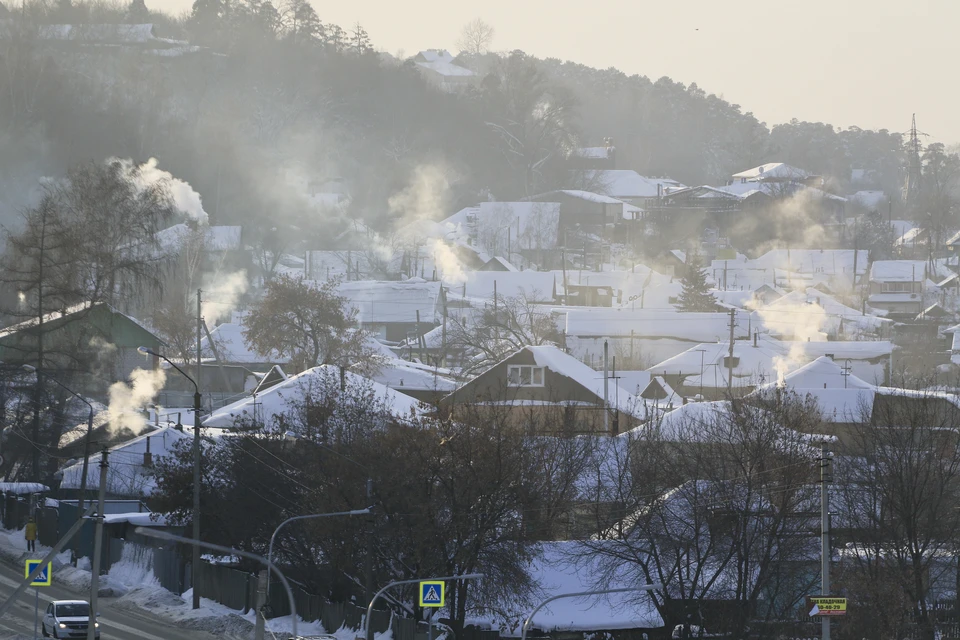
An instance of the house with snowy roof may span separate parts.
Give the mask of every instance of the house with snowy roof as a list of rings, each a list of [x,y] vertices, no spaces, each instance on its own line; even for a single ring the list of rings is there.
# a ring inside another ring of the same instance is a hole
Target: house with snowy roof
[[[894,345],[888,341],[864,341],[796,342],[775,340],[767,336],[755,336],[753,340],[735,341],[731,360],[729,341],[697,345],[678,355],[656,364],[648,369],[650,374],[661,376],[676,388],[683,397],[701,396],[708,399],[718,399],[726,397],[728,390],[736,396],[746,395],[817,358],[824,357],[843,363],[844,367],[865,379],[880,383],[889,379],[889,372]]]
[[[339,283],[338,293],[346,299],[346,304],[356,310],[356,320],[362,328],[389,342],[401,342],[409,337],[422,335],[439,325],[442,317],[446,312],[446,295],[440,281],[426,281],[420,278],[412,278],[402,281],[353,281]]]
[[[551,434],[615,434],[636,424],[639,419],[636,396],[618,386],[614,378],[604,379],[604,373],[592,369],[556,346],[525,346],[474,378],[441,400],[441,409],[455,416],[479,416],[536,433]]]
[[[423,50],[412,58],[413,64],[424,78],[442,90],[448,92],[456,92],[473,85],[477,80],[477,74],[472,70],[455,63],[454,56],[445,50],[439,49]]]
[[[289,430],[300,436],[303,430],[323,428],[332,429],[352,419],[351,409],[362,407],[379,415],[384,424],[395,421],[404,421],[423,413],[423,408],[418,400],[351,371],[331,365],[322,365],[304,371],[258,393],[254,393],[215,411],[202,421],[203,426],[209,428],[247,430],[264,430],[284,433]],[[325,415],[323,426],[313,423],[318,411]],[[306,411],[312,412],[307,419]]]
[[[775,381],[757,388],[750,396],[772,401],[781,400],[785,392],[790,392],[797,398],[815,402],[820,414],[820,424],[816,432],[836,436],[840,441],[838,449],[848,454],[859,455],[870,430],[878,428],[900,429],[945,427],[952,430],[960,421],[960,395],[934,390],[916,390],[872,384],[853,374],[850,367],[824,355]]]
[[[573,356],[595,367],[602,366],[604,343],[608,344],[608,353],[622,363],[631,362],[631,368],[644,368],[677,355],[700,343],[728,340],[730,332],[730,313],[685,313],[670,309],[646,309],[638,308],[554,308],[553,312],[565,336],[565,346]],[[749,314],[737,314],[735,321],[735,339],[745,339],[751,334]]]
[[[671,192],[686,187],[681,183],[668,177],[655,178],[643,176],[632,170],[610,169],[599,170],[575,171],[572,177],[572,187],[609,196],[641,208],[655,204],[657,199]]]
[[[872,263],[869,275],[869,295],[866,302],[872,307],[887,311],[891,318],[913,319],[928,305],[924,305],[924,294],[928,288],[936,285],[928,281],[930,275],[928,263],[923,260],[879,260]]]
[[[587,170],[616,170],[616,148],[612,138],[604,138],[602,146],[586,147],[580,147],[574,150],[569,159],[570,163],[578,169]]]
[[[140,321],[103,302],[96,303],[84,302],[62,310],[45,314],[40,322],[34,317],[0,330],[0,360],[11,365],[36,364],[39,342],[42,336],[46,368],[55,364],[60,370],[98,374],[81,376],[77,383],[82,386],[90,385],[89,392],[105,391],[97,388],[97,379],[102,384],[127,379],[134,369],[148,367],[143,355],[136,350],[141,345],[158,351],[165,343],[153,331]]]

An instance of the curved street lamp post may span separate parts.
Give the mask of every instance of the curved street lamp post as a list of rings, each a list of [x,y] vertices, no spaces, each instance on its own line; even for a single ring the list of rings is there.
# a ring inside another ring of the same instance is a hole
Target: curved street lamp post
[[[166,357],[144,346],[140,346],[137,350],[142,354],[155,356],[165,361],[192,383],[195,388],[194,401],[194,433],[193,448],[194,466],[193,509],[192,513],[194,546],[191,567],[191,581],[193,589],[193,598],[192,609],[200,609],[200,598],[196,586],[197,582],[198,568],[200,561],[200,431],[201,395],[196,381],[188,375],[178,366]]]

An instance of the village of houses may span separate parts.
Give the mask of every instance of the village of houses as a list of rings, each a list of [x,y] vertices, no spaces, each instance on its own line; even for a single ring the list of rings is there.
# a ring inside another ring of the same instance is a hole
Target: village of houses
[[[773,389],[813,400],[821,416],[805,436],[836,436],[838,454],[858,455],[849,425],[866,420],[882,427],[884,399],[906,396],[943,406],[954,421],[960,409],[955,383],[960,376],[960,230],[938,247],[912,221],[891,219],[892,203],[903,196],[871,190],[868,176],[850,181],[864,188],[840,195],[823,190],[824,178],[776,161],[742,170],[724,184],[688,186],[666,177],[647,177],[617,166],[613,140],[581,150],[569,187],[516,202],[478,202],[440,218],[405,219],[388,239],[357,220],[327,246],[277,255],[273,273],[257,272],[245,228],[233,226],[200,227],[204,264],[248,268],[246,291],[216,322],[204,323],[201,360],[174,360],[200,381],[203,432],[211,439],[231,437],[240,420],[266,431],[333,370],[339,383],[372,389],[399,421],[409,414],[455,416],[459,407],[489,405],[516,412],[518,429],[533,412],[544,411],[533,435],[600,438],[627,444],[653,429],[668,441],[684,425],[701,424],[733,402],[767,397]],[[134,525],[165,527],[164,514],[145,519],[157,481],[151,468],[181,439],[191,437],[193,385],[157,357],[140,355],[139,346],[162,355],[170,345],[144,320],[104,304],[71,309],[44,319],[50,335],[75,312],[97,327],[117,350],[111,375],[125,381],[136,368],[164,367],[166,384],[137,408],[146,417],[143,429],[111,444],[107,486],[110,540],[131,536]],[[372,369],[320,365],[297,371],[288,355],[259,353],[244,339],[247,307],[270,278],[282,276],[316,284],[334,281],[378,361]],[[652,634],[666,624],[659,607],[578,602],[539,621],[544,630],[580,631],[641,629]],[[559,551],[576,527],[548,535],[536,576],[547,594],[596,586]],[[742,219],[781,215],[785,202],[800,203],[819,231],[811,239],[751,241],[757,230],[742,231]],[[99,482],[98,452],[84,465],[73,447],[72,459],[50,476],[59,486],[41,485],[48,505],[74,503],[82,485],[90,499]],[[856,225],[869,214],[893,229],[889,256],[879,259],[857,244]],[[3,482],[6,528],[16,529],[37,486]],[[319,191],[302,184],[319,216],[344,211],[351,195],[344,190]],[[683,310],[684,283],[695,278],[691,268],[705,276],[713,309]],[[953,597],[956,575],[928,568],[929,602]],[[27,322],[0,331],[2,360],[14,363]],[[191,229],[183,223],[160,233],[162,249],[175,259]],[[420,62],[443,75],[460,77],[449,60],[425,59]],[[100,429],[107,420],[106,398],[98,398],[95,422]],[[904,389],[908,370],[924,387]],[[818,541],[820,520],[815,516],[808,535]],[[550,331],[534,331],[534,319],[550,326]],[[820,557],[806,558],[816,575]]]

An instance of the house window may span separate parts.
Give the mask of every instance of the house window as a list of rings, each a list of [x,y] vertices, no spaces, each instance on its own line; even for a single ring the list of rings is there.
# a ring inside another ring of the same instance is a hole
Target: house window
[[[508,365],[508,385],[513,387],[544,386],[544,367],[520,365]]]
[[[912,292],[914,283],[912,282],[882,282],[882,293],[899,293]]]

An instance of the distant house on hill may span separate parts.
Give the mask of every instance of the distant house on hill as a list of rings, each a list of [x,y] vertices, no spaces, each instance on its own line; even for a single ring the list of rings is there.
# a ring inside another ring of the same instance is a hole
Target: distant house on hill
[[[609,196],[641,208],[655,204],[656,200],[672,191],[686,187],[682,183],[667,177],[657,178],[645,177],[633,170],[608,169],[598,170],[575,171],[572,177],[572,188],[589,191]]]
[[[475,72],[462,66],[455,64],[453,55],[445,50],[439,49],[422,51],[412,58],[414,64],[423,77],[443,91],[452,92],[458,91],[470,86],[476,82],[477,76]]]

